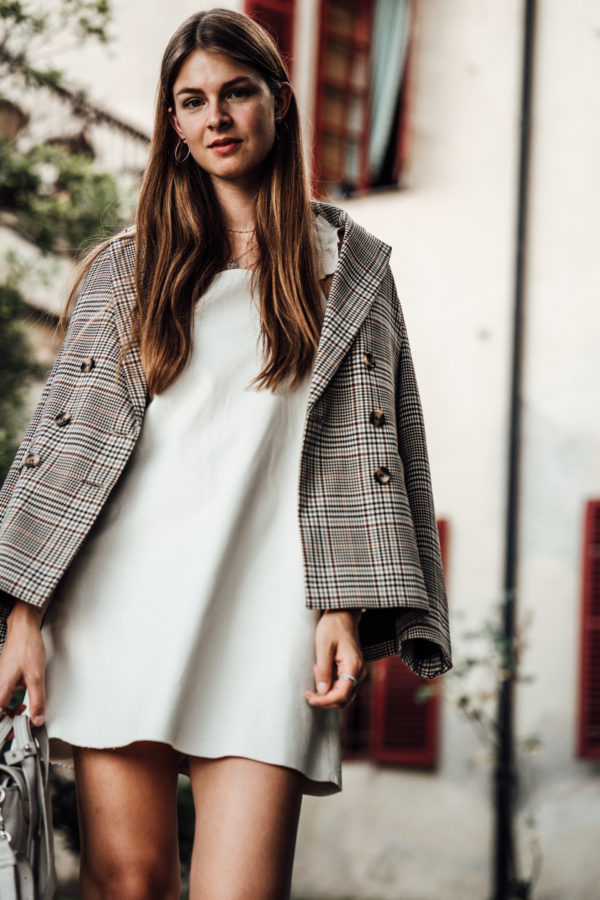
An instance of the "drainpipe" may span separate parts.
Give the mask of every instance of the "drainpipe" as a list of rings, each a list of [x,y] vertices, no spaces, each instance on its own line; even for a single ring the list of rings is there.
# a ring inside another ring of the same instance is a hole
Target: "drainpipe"
[[[518,201],[515,257],[511,387],[510,392],[510,423],[508,449],[507,495],[505,531],[504,600],[502,621],[506,668],[514,676],[515,668],[515,634],[518,549],[518,526],[521,414],[522,353],[523,349],[525,255],[526,247],[533,65],[536,0],[525,0],[519,147]],[[493,900],[509,900],[527,895],[520,892],[513,833],[516,781],[514,728],[514,677],[507,677],[499,686],[497,714],[498,742],[494,787],[495,812]]]

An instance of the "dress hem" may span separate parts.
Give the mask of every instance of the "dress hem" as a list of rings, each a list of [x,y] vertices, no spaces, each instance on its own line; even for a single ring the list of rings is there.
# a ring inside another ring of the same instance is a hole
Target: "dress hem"
[[[170,745],[174,751],[180,754],[179,769],[179,774],[189,776],[188,756],[194,756],[210,759],[219,759],[229,757],[236,757],[250,759],[267,764],[283,767],[294,771],[301,775],[303,780],[302,793],[313,796],[328,796],[341,792],[342,788],[341,771],[337,780],[330,778],[319,779],[312,777],[298,767],[273,760],[261,758],[242,753],[224,752],[202,753],[187,753],[165,740],[138,738],[126,742],[113,745],[94,746],[76,741],[69,741],[49,734],[49,758],[51,764],[73,769],[72,745],[79,746],[87,749],[108,750],[122,749],[134,743],[141,742],[152,742]]]

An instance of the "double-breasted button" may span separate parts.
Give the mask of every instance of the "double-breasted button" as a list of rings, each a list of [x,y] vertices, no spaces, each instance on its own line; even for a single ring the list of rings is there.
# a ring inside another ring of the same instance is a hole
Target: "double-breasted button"
[[[56,415],[54,420],[56,424],[60,427],[67,425],[71,420],[71,415],[65,411],[62,411]]]
[[[364,365],[368,368],[373,368],[376,364],[374,355],[370,352],[365,352],[362,357]]]
[[[374,476],[376,481],[381,484],[386,484],[390,481],[391,477],[389,470],[386,467],[380,466],[374,470]]]
[[[86,356],[83,360],[80,366],[80,370],[85,373],[91,372],[94,368],[96,364],[94,358],[91,356]]]
[[[26,453],[23,459],[22,465],[26,467],[36,467],[40,465],[41,461],[41,457],[36,453]]]
[[[383,410],[379,409],[373,409],[370,414],[370,422],[373,426],[378,427],[382,427],[385,422],[385,416]]]

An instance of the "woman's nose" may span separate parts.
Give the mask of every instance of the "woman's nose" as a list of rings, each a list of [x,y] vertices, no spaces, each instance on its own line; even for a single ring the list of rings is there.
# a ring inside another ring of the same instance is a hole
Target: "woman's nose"
[[[229,117],[221,102],[217,100],[209,104],[207,125],[211,128],[217,128],[228,121]]]

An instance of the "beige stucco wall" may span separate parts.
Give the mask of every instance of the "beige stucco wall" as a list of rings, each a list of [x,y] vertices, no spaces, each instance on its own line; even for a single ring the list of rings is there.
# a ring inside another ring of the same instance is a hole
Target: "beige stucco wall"
[[[355,219],[393,246],[391,263],[405,315],[424,408],[437,513],[448,518],[450,529],[448,584],[456,656],[464,656],[471,648],[461,637],[468,627],[476,627],[500,598],[507,411],[519,73],[520,3],[473,2],[422,2],[418,21],[412,106],[410,166],[403,176],[404,190],[379,193],[344,203]],[[484,898],[488,890],[491,831],[488,766],[473,731],[448,703],[443,711],[441,758],[437,774],[425,775],[353,763],[346,764],[344,792],[326,801],[306,798],[297,858],[296,883],[299,895],[321,896],[315,887],[318,875],[326,886],[323,896],[418,900],[441,897]]]

